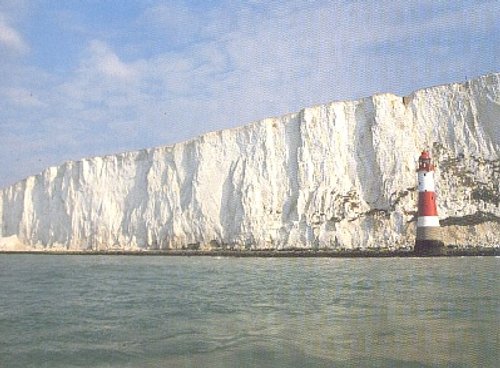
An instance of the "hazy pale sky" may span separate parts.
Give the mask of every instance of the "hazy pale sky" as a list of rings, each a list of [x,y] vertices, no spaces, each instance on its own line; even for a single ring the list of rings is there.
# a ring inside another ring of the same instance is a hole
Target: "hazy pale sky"
[[[500,1],[309,1],[303,0],[255,1],[65,0],[0,0],[0,188],[8,185],[51,166],[87,157],[176,143],[210,131],[241,125],[267,117],[297,111],[304,107],[335,100],[358,99],[381,91],[404,95],[422,87],[453,82],[500,70]]]

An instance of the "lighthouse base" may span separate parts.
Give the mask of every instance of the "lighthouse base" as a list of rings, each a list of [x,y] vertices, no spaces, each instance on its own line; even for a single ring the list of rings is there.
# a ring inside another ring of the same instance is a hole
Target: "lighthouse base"
[[[414,254],[418,256],[439,256],[446,255],[446,248],[442,242],[441,229],[440,227],[417,227],[416,240],[414,250]]]
[[[442,256],[446,255],[447,248],[445,247],[443,242],[439,240],[417,240],[414,247],[414,254],[418,256]]]

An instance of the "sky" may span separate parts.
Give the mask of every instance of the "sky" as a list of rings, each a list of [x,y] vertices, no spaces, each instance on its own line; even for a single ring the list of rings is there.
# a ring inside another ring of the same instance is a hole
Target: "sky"
[[[382,92],[406,95],[423,87],[461,81],[500,70],[500,1],[395,1],[318,1],[296,0],[264,1],[195,0],[177,1],[144,0],[0,0],[0,187],[4,187],[66,161],[183,142],[206,132],[244,125],[264,118],[298,111],[302,108],[332,101],[358,99]]]

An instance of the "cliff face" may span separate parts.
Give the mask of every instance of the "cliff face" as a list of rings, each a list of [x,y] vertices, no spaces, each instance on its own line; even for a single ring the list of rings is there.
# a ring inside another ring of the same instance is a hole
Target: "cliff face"
[[[67,249],[210,248],[351,248],[412,246],[414,241],[416,206],[416,161],[422,149],[429,147],[436,163],[438,209],[447,244],[496,245],[500,244],[500,74],[491,74],[463,84],[454,84],[423,89],[403,98],[389,94],[382,94],[356,101],[337,102],[304,109],[298,113],[267,119],[239,128],[210,133],[180,144],[66,163],[58,167],[53,167],[0,191],[0,249],[62,248]]]

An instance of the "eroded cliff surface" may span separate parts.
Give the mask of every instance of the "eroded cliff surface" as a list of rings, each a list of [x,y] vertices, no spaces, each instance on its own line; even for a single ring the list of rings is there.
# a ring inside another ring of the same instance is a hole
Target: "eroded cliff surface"
[[[500,74],[490,74],[468,82],[421,89],[406,97],[383,94],[355,101],[335,102],[304,109],[297,113],[266,119],[239,128],[209,133],[189,141],[171,146],[85,159],[53,167],[0,191],[0,249],[156,249],[179,248],[214,249],[352,248],[412,246],[414,241],[416,206],[416,161],[422,149],[429,148],[436,162],[438,209],[447,244],[469,245],[499,245],[500,231]]]

